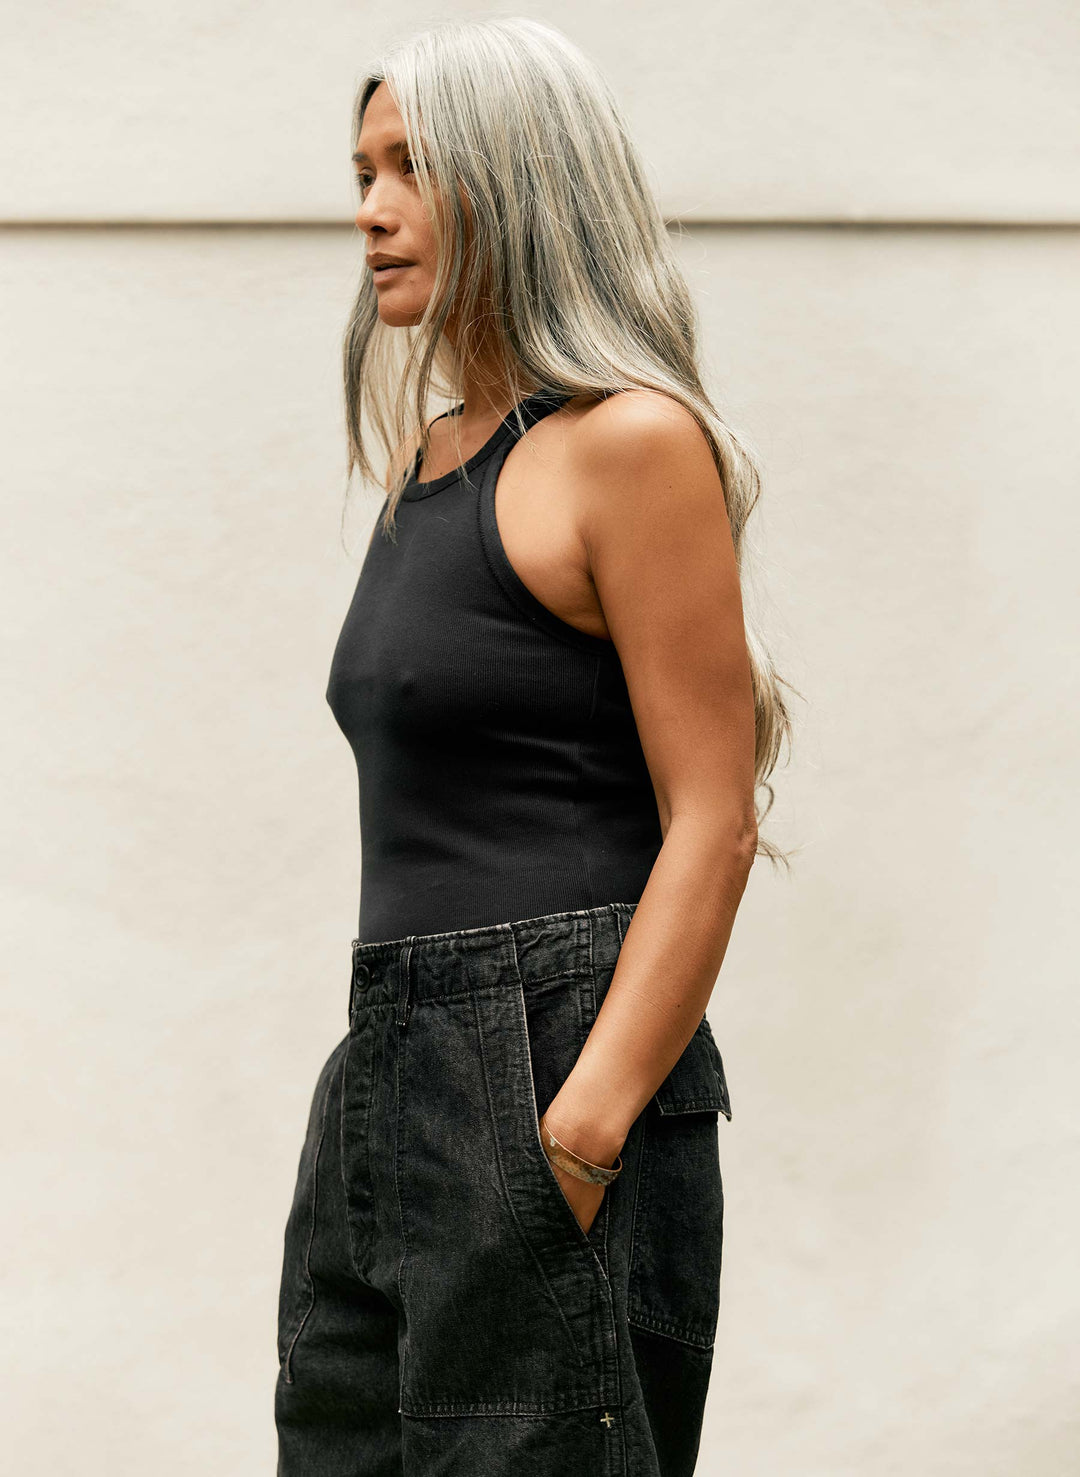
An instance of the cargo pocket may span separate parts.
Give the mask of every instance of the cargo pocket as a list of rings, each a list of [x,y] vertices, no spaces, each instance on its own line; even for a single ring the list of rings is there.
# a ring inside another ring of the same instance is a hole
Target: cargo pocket
[[[732,1118],[722,1058],[705,1017],[680,1058],[645,1108],[633,1213],[627,1307],[629,1324],[706,1350],[713,1345],[718,1321],[724,1203],[718,1140],[718,1114]]]
[[[411,1017],[404,1043],[398,1176],[407,1252],[401,1290],[409,1332],[401,1383],[401,1412],[406,1415],[541,1415],[595,1407],[611,1400],[611,1309],[606,1277],[544,1153],[537,1122],[537,1100],[555,1092],[575,1061],[586,1025],[579,981],[567,977],[521,988],[519,982],[424,1002]]]

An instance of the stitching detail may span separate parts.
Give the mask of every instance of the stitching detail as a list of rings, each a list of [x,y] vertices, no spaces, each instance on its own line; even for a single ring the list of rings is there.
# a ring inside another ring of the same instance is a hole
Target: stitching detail
[[[304,1273],[310,1288],[310,1301],[288,1346],[283,1364],[283,1374],[286,1383],[294,1383],[291,1370],[293,1353],[297,1342],[315,1304],[316,1296],[310,1265],[310,1256],[316,1228],[318,1204],[318,1171],[325,1131],[332,1078],[332,1073],[328,1078],[324,1094],[320,1118],[320,1131],[312,1169],[312,1200],[311,1225],[304,1260]]]
[[[449,489],[456,481],[471,489],[475,485],[470,479],[470,473],[475,472],[484,466],[504,442],[512,427],[505,421],[492,434],[490,442],[479,448],[473,456],[436,478],[417,483],[413,480],[420,451],[419,446],[414,456],[409,480],[404,487],[411,495],[403,501],[419,501]]]
[[[635,1264],[635,1243],[639,1222],[639,1194],[642,1177],[642,1169],[645,1153],[645,1142],[647,1130],[647,1118],[644,1113],[639,1116],[640,1126],[632,1206],[631,1210],[629,1242],[627,1252],[627,1274],[629,1283]]]
[[[704,1098],[686,1099],[679,1099],[678,1107],[660,1108],[661,1116],[677,1116],[681,1113],[697,1111],[721,1111],[721,1106],[717,1096],[709,1096]]]
[[[628,1325],[655,1336],[667,1338],[698,1350],[708,1350],[714,1347],[715,1339],[703,1342],[695,1338],[679,1325],[651,1318],[648,1314],[636,1312],[627,1316]]]
[[[507,1184],[498,1133],[493,1134],[496,1162],[505,1200],[522,1244],[535,1264],[543,1284],[557,1312],[580,1363],[586,1363],[583,1353],[548,1276],[520,1222],[516,1204]],[[483,1029],[478,1008],[473,1008],[488,1106],[494,1124],[498,1120],[492,1093]],[[514,1013],[519,1045],[524,1031],[524,1050],[528,1053],[528,1038],[523,1024],[525,1007],[524,996],[519,983]],[[543,1152],[533,1092],[533,1106],[532,1113],[538,1149]],[[515,969],[518,970],[516,945],[511,934],[510,942],[515,955]]]
[[[599,1402],[590,1397],[586,1397],[574,1404],[554,1403],[545,1401],[525,1403],[511,1400],[493,1400],[461,1402],[416,1402],[408,1412],[399,1412],[406,1418],[454,1417],[480,1415],[509,1415],[521,1418],[549,1419],[552,1414],[560,1415],[579,1410],[595,1410]]]
[[[400,1307],[405,1311],[406,1330],[399,1372],[399,1414],[403,1408],[409,1352],[409,1344],[407,1332],[407,1306],[405,1288],[408,1253],[407,1232],[402,1200],[400,1171],[401,1151],[402,1094],[401,1089],[408,1032],[397,1032],[395,1044],[395,1112],[394,1135],[394,1181],[402,1248],[395,1277]]]
[[[625,1419],[623,1415],[623,1388],[619,1333],[615,1308],[614,1289],[595,1245],[590,1238],[587,1243],[603,1284],[607,1353],[603,1375],[603,1391],[606,1397],[610,1379],[612,1398],[606,1402],[618,1412],[617,1431],[617,1445],[609,1439],[605,1441],[605,1467],[608,1477],[626,1477],[628,1457]],[[589,954],[591,969],[590,1032],[599,1012],[595,950],[597,919],[589,917]],[[610,1187],[597,1214],[604,1214],[602,1246],[606,1260],[609,1256],[609,1233],[611,1224]]]
[[[357,1278],[361,1277],[356,1257],[353,1229],[349,1212],[349,1200],[348,1187],[345,1174],[344,1130],[345,1118],[345,1080],[349,1056],[351,1052],[354,1038],[350,1031],[343,1057],[341,1072],[341,1085],[339,1115],[339,1143],[342,1149],[338,1156],[339,1173],[342,1185],[346,1238],[350,1263]]]

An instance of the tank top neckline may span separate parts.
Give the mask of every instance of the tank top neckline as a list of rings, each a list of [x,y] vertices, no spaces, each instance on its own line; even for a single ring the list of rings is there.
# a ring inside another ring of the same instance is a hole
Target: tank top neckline
[[[573,398],[571,394],[542,389],[526,397],[511,408],[486,442],[461,464],[436,478],[420,482],[416,480],[420,451],[419,447],[414,457],[409,477],[401,494],[402,500],[414,501],[436,494],[459,480],[463,473],[470,475],[492,456],[508,436],[517,437],[518,433],[514,412],[520,409],[524,415],[534,404],[558,403]],[[463,402],[442,414],[449,416],[460,414],[464,408]]]

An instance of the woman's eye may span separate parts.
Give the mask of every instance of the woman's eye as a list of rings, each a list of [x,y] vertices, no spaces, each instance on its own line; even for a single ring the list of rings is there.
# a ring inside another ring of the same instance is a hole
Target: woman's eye
[[[355,176],[355,182],[357,186],[362,192],[371,186],[371,176],[366,173],[357,173]],[[416,173],[411,159],[406,156],[403,160],[403,168],[406,167],[411,172]]]

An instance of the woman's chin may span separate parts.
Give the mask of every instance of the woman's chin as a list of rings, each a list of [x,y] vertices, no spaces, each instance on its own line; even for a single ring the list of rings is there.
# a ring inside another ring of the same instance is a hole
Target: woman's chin
[[[411,306],[407,304],[397,305],[387,299],[385,295],[378,300],[378,310],[380,321],[385,325],[391,327],[414,326],[420,322],[423,315],[423,308]]]

